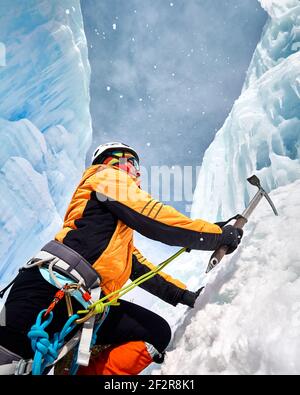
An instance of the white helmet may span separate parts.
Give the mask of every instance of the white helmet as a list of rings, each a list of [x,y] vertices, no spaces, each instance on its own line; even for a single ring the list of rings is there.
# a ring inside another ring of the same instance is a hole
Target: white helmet
[[[139,161],[139,159],[138,155],[135,150],[131,147],[123,143],[119,142],[112,142],[104,144],[98,146],[94,152],[92,158],[92,163],[107,151],[115,150],[119,150],[131,152],[135,158]]]

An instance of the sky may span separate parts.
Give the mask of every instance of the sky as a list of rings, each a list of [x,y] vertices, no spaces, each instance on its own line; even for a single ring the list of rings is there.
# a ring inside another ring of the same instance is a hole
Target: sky
[[[88,43],[91,68],[91,112],[93,123],[93,142],[89,156],[97,145],[110,141],[121,141],[131,145],[139,151],[142,165],[149,169],[151,165],[192,166],[191,189],[196,185],[196,166],[200,166],[205,151],[213,139],[216,132],[223,124],[231,109],[235,99],[239,97],[249,64],[267,18],[258,1],[254,0],[102,0],[81,0],[86,35]],[[175,202],[173,194],[164,201],[188,215],[190,202]],[[148,183],[146,187],[151,193],[151,188]]]

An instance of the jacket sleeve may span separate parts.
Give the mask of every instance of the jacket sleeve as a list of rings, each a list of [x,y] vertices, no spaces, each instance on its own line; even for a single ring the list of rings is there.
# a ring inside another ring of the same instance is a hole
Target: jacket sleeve
[[[180,213],[172,207],[164,204],[153,198],[146,192],[140,189],[134,180],[123,171],[112,167],[105,167],[102,171],[100,166],[99,171],[91,177],[88,181],[92,190],[96,192],[97,197],[107,208],[111,212],[119,219],[132,229],[151,239],[159,241],[172,246],[179,246],[191,249],[204,250],[214,250],[220,246],[222,231],[220,227],[216,225],[200,219],[193,220]]]
[[[182,300],[182,296],[186,288],[185,284],[182,283],[178,280],[173,279],[172,277],[162,272],[159,272],[153,277],[140,285],[140,287],[152,294],[158,297],[164,301],[174,306],[175,306]],[[132,281],[156,268],[157,267],[151,263],[135,248],[133,252],[132,259],[132,270],[130,278]]]

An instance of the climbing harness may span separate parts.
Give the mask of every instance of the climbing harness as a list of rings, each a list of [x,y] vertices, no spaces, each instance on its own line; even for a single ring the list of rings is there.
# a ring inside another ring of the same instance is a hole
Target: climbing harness
[[[84,322],[82,326],[77,332],[74,337],[64,344],[65,337],[79,324],[80,317],[73,313],[71,298],[73,296],[86,308],[91,304],[99,299],[101,291],[100,285],[101,279],[99,275],[83,257],[67,246],[55,241],[51,241],[35,256],[29,261],[26,264],[21,270],[28,270],[34,267],[38,267],[43,277],[58,289],[49,307],[40,313],[35,324],[28,333],[32,341],[33,350],[35,354],[33,361],[33,374],[42,374],[45,368],[55,363],[65,355],[70,350],[79,343],[77,362],[84,366],[88,366],[90,355],[90,346],[95,320],[95,316]],[[45,334],[45,329],[53,319],[53,309],[65,296],[69,318],[61,332],[54,335],[51,341]],[[22,359],[18,356],[14,356],[9,360],[5,371],[10,371],[17,360]],[[0,294],[2,298],[4,294],[13,283],[13,281]],[[1,360],[2,353],[0,349],[0,366],[2,365]],[[58,354],[59,348],[62,351]]]
[[[128,285],[105,296],[96,302],[92,304],[85,310],[79,310],[76,314],[85,314],[87,315],[80,320],[81,323],[88,319],[92,316],[102,313],[107,306],[118,305],[118,299],[126,294],[130,291],[143,283],[148,280],[152,278],[159,272],[165,268],[168,264],[174,260],[183,253],[187,251],[186,247],[181,249],[175,253],[164,261],[159,264],[156,268],[141,276]]]
[[[97,335],[109,312],[110,308],[109,306],[105,308],[103,313],[100,319],[96,324],[94,328],[91,342],[90,347],[91,349],[95,346],[97,338]],[[79,367],[78,360],[78,351],[79,347],[76,347],[71,365],[70,370],[70,375],[76,375],[77,372]]]
[[[183,248],[161,263],[154,269],[138,278],[131,283],[101,298],[100,297],[101,290],[100,285],[101,279],[99,275],[83,257],[67,246],[56,241],[51,241],[20,270],[26,270],[38,266],[43,277],[58,289],[52,301],[48,307],[40,312],[35,323],[28,333],[34,353],[33,360],[25,361],[19,357],[11,360],[2,371],[11,372],[6,374],[27,374],[32,365],[32,375],[39,375],[48,370],[67,354],[70,350],[75,348],[70,374],[76,374],[79,365],[88,366],[92,347],[96,344],[97,333],[105,320],[111,306],[118,305],[118,299],[136,287],[153,277],[171,262],[184,252],[189,250]],[[69,317],[61,332],[57,333],[50,339],[46,329],[53,320],[55,306],[65,297]],[[71,296],[75,298],[83,305],[84,309],[74,314],[71,301]],[[80,324],[84,324],[66,344],[64,339]],[[0,294],[1,298],[7,289],[14,283],[12,281]],[[19,368],[22,364],[26,367],[26,371]]]

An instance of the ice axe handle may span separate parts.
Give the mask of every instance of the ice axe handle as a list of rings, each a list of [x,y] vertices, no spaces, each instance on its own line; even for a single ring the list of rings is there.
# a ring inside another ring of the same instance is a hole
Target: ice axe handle
[[[226,254],[228,250],[228,246],[221,246],[213,253],[209,261],[209,263],[206,272],[207,273],[220,263],[220,262]],[[240,215],[233,225],[235,228],[239,228],[242,229],[245,225],[247,223],[247,219]]]

